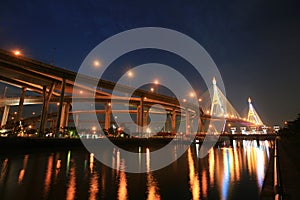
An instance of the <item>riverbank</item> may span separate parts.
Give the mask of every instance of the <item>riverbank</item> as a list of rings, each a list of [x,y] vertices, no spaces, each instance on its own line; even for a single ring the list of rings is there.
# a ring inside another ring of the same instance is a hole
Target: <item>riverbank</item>
[[[131,146],[152,147],[156,148],[160,148],[174,140],[174,142],[184,144],[191,144],[192,142],[202,144],[204,140],[208,143],[211,142],[217,145],[226,146],[233,146],[233,140],[271,140],[274,138],[274,135],[223,135],[219,136],[213,135],[198,135],[195,137],[180,137],[176,138],[172,137],[162,137],[140,138],[131,137],[129,138],[113,137],[109,137],[109,140],[116,145],[123,147],[128,145]],[[82,141],[86,140],[92,143],[97,142],[105,141],[106,138],[90,139],[68,138],[50,138],[28,137],[0,137],[0,149],[5,149],[9,150],[12,149],[35,148],[41,148],[58,147],[67,148],[80,147],[84,147]]]
[[[286,136],[280,137],[278,144],[279,158],[281,174],[282,187],[283,197],[286,200],[296,200],[300,199],[300,160],[299,152],[300,154],[300,135],[292,135],[290,136]]]
[[[296,200],[300,199],[300,193],[299,189],[300,185],[300,161],[299,157],[300,147],[300,135],[287,135],[279,137],[278,142],[278,154],[280,175],[281,183],[281,187],[279,191],[282,195],[284,200]],[[274,199],[275,192],[274,191],[274,156],[273,151],[270,161],[263,187],[261,194],[261,199],[265,200]]]

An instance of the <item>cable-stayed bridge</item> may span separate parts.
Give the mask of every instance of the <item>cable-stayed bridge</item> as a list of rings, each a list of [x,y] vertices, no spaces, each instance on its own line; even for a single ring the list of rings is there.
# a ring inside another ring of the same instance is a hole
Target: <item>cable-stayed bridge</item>
[[[37,129],[40,136],[44,135],[47,129],[57,132],[63,131],[64,127],[77,126],[95,133],[100,130],[95,130],[94,122],[90,122],[88,116],[91,112],[96,113],[98,117],[98,121],[102,126],[105,131],[115,126],[118,117],[112,115],[112,102],[119,104],[127,104],[128,110],[114,110],[114,113],[121,115],[128,112],[134,120],[136,128],[133,132],[137,132],[149,136],[154,132],[165,132],[176,133],[181,132],[185,134],[200,132],[206,132],[213,128],[211,121],[219,121],[224,122],[224,127],[220,130],[214,130],[220,133],[233,133],[241,132],[246,134],[253,133],[258,133],[258,129],[265,126],[249,99],[249,109],[248,116],[242,118],[218,87],[216,79],[213,79],[212,86],[200,99],[199,105],[194,105],[191,103],[168,96],[141,89],[136,89],[131,97],[116,96],[112,95],[112,90],[114,90],[116,83],[110,81],[102,80],[98,82],[97,88],[90,88],[84,85],[76,85],[75,81],[77,73],[50,65],[2,50],[0,50],[0,81],[8,85],[21,89],[20,95],[15,97],[6,97],[4,94],[0,101],[0,107],[2,110],[1,127],[17,126],[21,123],[25,124],[29,127],[33,127]],[[166,120],[162,129],[156,130],[147,128],[151,114],[166,114]],[[79,110],[72,110],[72,102],[77,101],[90,105],[95,109]],[[34,113],[30,113],[30,116],[26,115],[26,107],[30,105],[37,106],[41,109]],[[122,85],[117,88],[124,93],[131,90],[130,86]],[[93,81],[91,77],[82,77],[86,82]],[[93,99],[86,98],[90,93],[95,93]],[[77,94],[75,100],[71,95],[75,93]],[[177,125],[184,122],[184,126]],[[14,108],[16,112],[11,112]],[[162,105],[157,107],[157,104]]]

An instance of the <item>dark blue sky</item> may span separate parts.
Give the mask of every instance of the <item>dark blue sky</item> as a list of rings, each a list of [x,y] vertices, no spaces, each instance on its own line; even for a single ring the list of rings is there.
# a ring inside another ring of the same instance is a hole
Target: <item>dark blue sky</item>
[[[268,124],[280,124],[285,120],[294,119],[300,111],[300,93],[298,88],[300,84],[300,53],[298,45],[300,44],[300,5],[298,1],[274,1],[269,0],[265,1],[258,0],[232,1],[189,0],[183,1],[110,1],[68,1],[63,3],[59,1],[19,1],[12,0],[1,2],[0,15],[0,48],[10,50],[17,48],[21,49],[25,55],[49,63],[54,58],[54,65],[76,71],[89,51],[106,38],[125,30],[133,28],[149,26],[163,27],[173,29],[188,35],[200,43],[209,53],[217,65],[222,75],[226,88],[227,96],[241,115],[247,111],[247,98],[251,95],[255,107],[263,120]],[[132,59],[127,63],[135,63]]]

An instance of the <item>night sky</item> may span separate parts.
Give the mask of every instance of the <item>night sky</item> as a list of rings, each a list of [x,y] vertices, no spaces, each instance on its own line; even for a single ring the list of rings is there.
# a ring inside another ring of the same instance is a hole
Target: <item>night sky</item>
[[[214,2],[209,0],[161,1],[156,0],[148,1],[98,1],[94,0],[61,2],[57,1],[11,1],[1,1],[0,16],[0,48],[7,50],[21,49],[24,56],[32,58],[64,68],[75,71],[79,68],[83,60],[92,49],[106,38],[125,30],[134,28],[152,26],[170,28],[181,32],[191,37],[201,44],[211,56],[222,74],[228,98],[241,115],[247,112],[247,97],[252,96],[254,106],[264,122],[269,125],[281,124],[286,120],[293,120],[300,111],[300,94],[299,90],[300,82],[300,53],[298,45],[300,44],[300,1],[255,0],[235,1],[231,0]],[[132,60],[126,60],[131,66],[138,62]]]

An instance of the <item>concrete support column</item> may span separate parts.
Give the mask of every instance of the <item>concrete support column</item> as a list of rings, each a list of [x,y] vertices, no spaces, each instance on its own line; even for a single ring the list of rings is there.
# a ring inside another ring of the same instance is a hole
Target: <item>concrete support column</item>
[[[143,125],[142,126],[144,127],[148,125],[149,110],[149,108],[147,107],[144,108],[143,117]]]
[[[63,103],[62,107],[61,118],[60,123],[60,127],[63,128],[65,127],[65,123],[66,119],[65,120],[66,116],[65,118],[66,110],[66,103]]]
[[[201,115],[199,114],[197,121],[198,119],[197,123],[198,121],[198,128],[197,132],[200,133],[201,133],[203,124],[202,125]]]
[[[70,103],[63,103],[62,110],[61,114],[60,127],[66,127],[68,126],[69,116]]]
[[[143,130],[144,118],[143,114],[144,116],[144,97],[141,97],[140,104],[138,107],[138,125],[137,123],[138,127],[138,131],[141,135],[140,136],[144,135],[143,134]]]
[[[136,121],[136,132],[137,132],[141,131],[139,129],[140,124],[140,120],[141,110],[140,112],[141,109],[139,105],[137,106]]]
[[[171,119],[171,130],[174,134],[176,131],[176,113],[175,109],[173,109]]]
[[[23,87],[22,90],[20,98],[19,103],[17,114],[15,121],[17,123],[21,120],[23,108],[24,101],[25,99],[26,87]]]
[[[107,103],[106,102],[104,106],[105,110],[105,125],[104,127],[107,131],[110,127],[111,115],[111,104]]]
[[[75,115],[74,123],[77,128],[79,124],[79,114],[75,114],[74,116],[73,114],[73,118]]]
[[[170,122],[171,114],[169,113],[167,113],[165,124],[164,129],[165,133],[166,132],[170,131]]]
[[[61,128],[60,125],[62,110],[63,107],[64,95],[66,82],[65,78],[63,78],[61,87],[60,102],[58,113],[57,118],[56,130],[55,133],[57,133],[62,130],[59,129]]]
[[[46,86],[43,86],[43,102],[41,116],[39,131],[40,136],[42,136],[43,132],[44,134],[46,122],[47,119],[45,119],[47,114],[48,108],[47,95]]]
[[[41,118],[39,130],[39,134],[40,138],[44,134],[47,121],[48,107],[50,99],[52,95],[54,89],[56,85],[57,84],[53,83],[48,93],[47,90],[47,86],[43,86],[43,103],[42,107]]]
[[[190,131],[190,118],[188,109],[186,109],[186,114],[185,112],[186,117],[185,115],[186,124],[184,125],[186,125],[186,129],[185,133],[186,135],[190,133],[189,129]]]
[[[3,115],[2,116],[1,126],[2,128],[5,124],[6,125],[8,119],[10,107],[11,106],[7,105],[4,107]]]
[[[68,102],[65,107],[65,125],[66,127],[70,126],[68,125],[69,121],[69,116],[70,106],[71,106],[69,102]]]

